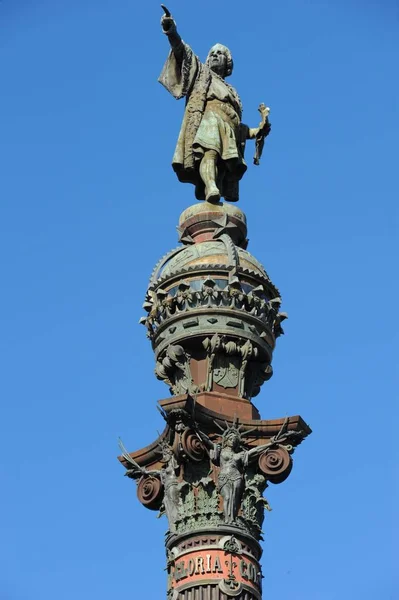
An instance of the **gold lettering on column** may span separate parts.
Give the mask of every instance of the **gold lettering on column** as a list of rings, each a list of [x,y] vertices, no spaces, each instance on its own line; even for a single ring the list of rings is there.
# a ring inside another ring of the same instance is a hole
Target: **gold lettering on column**
[[[181,561],[175,564],[174,577],[176,581],[178,581],[187,577],[187,569],[185,569],[185,565],[184,561]]]
[[[191,576],[194,574],[195,570],[195,563],[193,559],[189,559],[187,567],[188,575]]]
[[[206,567],[205,571],[206,573],[210,573],[211,571],[211,556],[212,555],[208,554],[206,556]]]
[[[196,565],[195,574],[203,574],[205,573],[204,566],[204,560],[202,556],[197,556],[196,559]]]
[[[240,574],[242,578],[248,580],[247,567],[247,563],[243,560],[241,559],[239,564]]]
[[[258,576],[256,567],[253,564],[249,563],[248,566],[248,574],[249,580],[254,582],[256,585],[258,582]]]
[[[223,573],[220,562],[220,559],[218,555],[215,556],[214,566],[212,570],[213,573],[219,572],[217,573]]]

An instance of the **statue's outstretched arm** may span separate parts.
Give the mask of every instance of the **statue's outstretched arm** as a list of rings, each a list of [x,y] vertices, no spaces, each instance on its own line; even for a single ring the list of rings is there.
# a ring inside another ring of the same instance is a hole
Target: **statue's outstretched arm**
[[[265,450],[273,445],[275,445],[275,442],[271,442],[269,443],[255,447],[248,451],[247,454],[249,460],[253,458],[258,456],[260,454]]]
[[[163,8],[164,12],[161,19],[161,26],[163,31],[168,38],[171,47],[174,53],[177,60],[181,62],[183,55],[183,45],[182,40],[177,30],[176,23],[173,18],[169,10],[161,3],[161,7]]]
[[[284,431],[287,423],[287,419],[281,429],[276,436],[273,436],[267,444],[261,445],[253,448],[247,452],[248,458],[256,457],[264,451],[271,447],[285,443],[290,442],[296,438],[303,439],[303,431],[288,430]]]
[[[196,426],[195,431],[195,432],[198,438],[204,443],[205,447],[209,450],[215,450],[216,446],[205,433],[200,430]]]

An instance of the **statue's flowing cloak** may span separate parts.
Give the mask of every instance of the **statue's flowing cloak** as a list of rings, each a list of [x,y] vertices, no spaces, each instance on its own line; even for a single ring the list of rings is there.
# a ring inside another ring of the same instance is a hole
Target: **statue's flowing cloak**
[[[196,188],[196,198],[203,200],[205,196],[204,185],[199,174],[199,162],[206,149],[215,149],[226,166],[221,193],[225,198],[234,201],[238,200],[238,182],[247,168],[243,156],[247,128],[240,123],[242,109],[240,100],[235,90],[215,74],[207,65],[202,63],[187,44],[182,43],[182,58],[178,62],[173,51],[170,52],[159,78],[160,83],[177,99],[186,97],[186,108],[173,158],[172,165],[180,181],[194,184]]]

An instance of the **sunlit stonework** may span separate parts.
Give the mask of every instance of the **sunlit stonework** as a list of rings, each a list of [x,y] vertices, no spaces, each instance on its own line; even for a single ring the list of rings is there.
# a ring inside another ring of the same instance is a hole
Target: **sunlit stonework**
[[[154,268],[145,297],[141,319],[155,355],[155,375],[169,387],[170,397],[159,401],[159,408],[165,421],[165,430],[150,446],[129,453],[121,442],[120,461],[126,469],[126,475],[137,483],[137,497],[145,507],[166,516],[168,527],[166,539],[167,593],[168,600],[256,600],[262,598],[261,546],[265,514],[271,508],[263,495],[268,485],[282,483],[292,471],[294,450],[312,430],[299,416],[263,421],[252,400],[272,375],[272,360],[277,338],[284,332],[280,323],[288,317],[281,309],[281,295],[262,265],[247,249],[247,224],[245,214],[235,205],[221,203],[221,197],[230,202],[238,200],[238,183],[246,169],[244,157],[245,139],[256,139],[254,163],[258,165],[264,142],[270,130],[269,109],[260,105],[262,120],[259,127],[252,129],[241,123],[241,103],[236,91],[224,81],[234,67],[230,51],[219,43],[212,48],[205,63],[201,63],[189,46],[182,41],[169,11],[165,7],[161,26],[172,48],[159,80],[175,98],[186,97],[186,107],[172,166],[181,181],[194,184],[197,199],[206,201],[189,207],[181,214],[178,225],[180,245],[166,253]]]

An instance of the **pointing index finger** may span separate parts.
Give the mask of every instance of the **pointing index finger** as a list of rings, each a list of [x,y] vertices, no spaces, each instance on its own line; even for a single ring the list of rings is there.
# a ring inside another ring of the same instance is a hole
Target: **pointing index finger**
[[[164,11],[166,17],[170,17],[171,15],[170,11],[167,8],[164,4],[161,4],[161,7]]]

